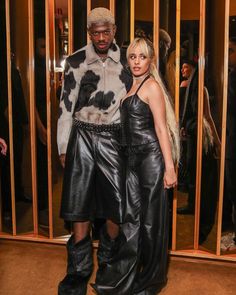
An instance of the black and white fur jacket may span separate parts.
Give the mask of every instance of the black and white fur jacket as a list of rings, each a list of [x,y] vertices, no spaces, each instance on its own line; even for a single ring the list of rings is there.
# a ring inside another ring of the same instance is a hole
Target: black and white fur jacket
[[[131,85],[131,77],[125,66],[125,59],[121,58],[121,54],[119,48],[114,42],[109,50],[107,58],[103,61],[94,50],[94,46],[90,43],[70,56],[66,59],[63,84],[60,102],[58,123],[57,138],[59,153],[65,155],[71,129],[73,118],[84,122],[96,124],[111,124],[120,122],[120,115],[119,108],[121,99],[125,96],[128,89]]]

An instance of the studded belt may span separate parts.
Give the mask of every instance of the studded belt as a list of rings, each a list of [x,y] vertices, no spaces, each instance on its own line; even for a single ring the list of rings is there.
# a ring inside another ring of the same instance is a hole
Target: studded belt
[[[121,126],[121,124],[102,124],[98,125],[98,124],[89,123],[81,121],[74,119],[73,122],[73,124],[77,126],[79,128],[83,130],[92,131],[97,133],[104,132],[109,132],[116,131],[120,130]]]

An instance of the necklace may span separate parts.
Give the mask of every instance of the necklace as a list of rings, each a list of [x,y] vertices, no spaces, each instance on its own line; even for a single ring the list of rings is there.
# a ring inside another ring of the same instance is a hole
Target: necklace
[[[147,72],[142,75],[137,77],[135,76],[131,76],[134,78],[132,79],[138,82],[141,83],[143,79],[145,79],[148,75],[149,77],[149,72]]]

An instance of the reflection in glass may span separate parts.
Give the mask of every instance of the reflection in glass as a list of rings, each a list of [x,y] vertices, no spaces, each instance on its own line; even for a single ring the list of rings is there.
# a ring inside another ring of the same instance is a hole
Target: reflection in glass
[[[177,248],[180,249],[188,248],[193,246],[194,232],[195,193],[196,187],[196,167],[197,145],[197,128],[198,94],[198,76],[197,61],[199,38],[199,12],[200,2],[197,1],[198,8],[195,12],[196,16],[185,14],[189,11],[187,5],[192,5],[192,2],[181,6],[181,12],[180,59],[181,74],[180,77],[180,93],[179,102],[180,108],[179,112],[181,133],[181,139],[182,151],[179,169],[179,174],[177,198],[178,199],[177,218]]]
[[[218,169],[220,162],[220,149],[221,145],[217,128],[216,129],[216,124],[221,125],[221,117],[216,115],[220,113],[216,111],[219,106],[219,98],[223,90],[222,83],[219,83],[217,75],[213,75],[212,73],[220,71],[221,64],[223,61],[223,41],[222,43],[221,54],[216,54],[215,44],[214,40],[218,38],[223,38],[223,31],[215,30],[215,25],[207,19],[205,30],[206,35],[205,38],[205,61],[204,84],[203,107],[203,132],[202,155],[201,193],[199,238],[199,245],[211,251],[216,252],[216,233],[217,217],[216,212],[219,190],[218,173],[219,175]],[[210,8],[210,1],[206,1],[206,15],[208,15],[211,10],[212,13],[212,8]]]
[[[19,4],[12,1],[10,6],[11,48],[11,72],[12,116],[13,138],[14,181],[15,185],[16,218],[17,230],[18,233],[31,231],[33,226],[32,223],[32,209],[31,202],[32,194],[31,173],[26,179],[24,171],[30,171],[31,162],[29,135],[28,131],[29,125],[28,110],[27,112],[28,98],[27,96],[28,90],[27,68],[28,64],[28,30],[27,23],[22,24],[21,19],[27,17],[27,9],[21,14]],[[11,227],[12,220],[11,195],[10,162],[10,150],[8,152],[5,163],[6,167],[3,167],[2,180],[4,184],[2,192],[4,212],[7,216],[6,220]],[[1,109],[4,122],[1,124],[1,128],[5,129],[5,136],[9,147],[9,133],[10,123],[8,115],[9,107],[9,100],[6,89],[7,85],[7,80],[5,75],[5,80],[3,88],[3,102],[4,106]],[[6,40],[3,36],[4,43],[3,58],[3,69],[6,65]],[[1,29],[6,26],[1,27]]]
[[[59,6],[63,3],[56,3],[59,1],[55,1],[55,12],[56,10],[55,19],[55,28],[56,42],[55,46],[56,64],[57,68],[62,66],[63,59],[64,60],[68,54],[68,12],[67,1],[64,1],[63,6],[64,7]]]
[[[116,1],[115,13],[116,25],[117,25],[116,40],[117,43],[120,47],[127,48],[130,42],[130,0],[125,0],[123,1]]]
[[[91,0],[91,9],[93,9],[97,7],[104,7],[108,9],[109,9],[109,0]]]
[[[75,0],[77,1],[73,1],[73,40],[74,42],[73,47],[73,51],[75,51],[81,48],[86,45],[87,41],[87,0]]]
[[[1,191],[1,211],[1,215],[3,226],[2,230],[7,232],[11,231],[11,203],[10,170],[9,142],[9,130],[8,113],[7,115],[8,107],[8,101],[7,78],[7,72],[6,39],[6,31],[5,6],[5,0],[0,0],[0,39],[1,37],[0,48],[1,51],[0,60],[1,65],[0,70],[0,85],[1,89],[0,96],[0,137],[4,139],[8,146],[8,151],[7,156],[0,155],[0,161],[1,166],[0,171],[1,181],[0,179]]]
[[[153,0],[149,0],[144,2],[140,0],[136,0],[135,3],[135,37],[145,37],[153,41],[153,12],[154,2]]]
[[[52,191],[53,195],[52,199],[53,217],[53,232],[55,237],[62,236],[68,234],[68,232],[64,227],[64,221],[60,217],[60,212],[61,196],[63,177],[63,169],[59,161],[56,137],[57,131],[57,126],[59,103],[61,92],[61,81],[62,77],[63,65],[62,61],[69,55],[67,48],[64,44],[68,44],[69,28],[65,29],[68,23],[68,1],[64,2],[63,8],[60,7],[61,1],[55,0],[55,4],[56,10],[60,10],[60,17],[55,18],[55,53],[56,65],[58,65],[55,75],[55,95],[51,94],[50,98],[51,102],[51,134],[52,164]],[[74,30],[73,34],[74,40],[74,50],[80,49],[77,46],[83,42],[83,40],[79,38],[83,35],[82,31],[85,30],[86,34],[86,24],[85,22],[82,26],[83,20],[79,18],[87,12],[86,8],[86,4],[84,0],[78,1],[73,1],[74,25]],[[85,33],[84,38],[86,42],[86,35]],[[83,9],[78,5],[82,5]]]
[[[226,134],[225,165],[224,197],[223,204],[222,229],[221,248],[223,253],[227,253],[225,251],[236,251],[236,167],[236,98],[236,27],[236,7],[234,1],[230,1],[229,35],[228,60],[228,65],[229,69],[228,76],[227,109]]]
[[[35,43],[35,102],[36,108],[35,112],[36,120],[36,144],[37,148],[36,152],[37,156],[37,185],[38,207],[38,220],[40,229],[48,228],[49,221],[48,218],[48,185],[47,152],[47,113],[46,90],[46,55],[45,32],[45,5],[44,1],[40,2],[34,1],[34,19],[35,23],[34,27]]]

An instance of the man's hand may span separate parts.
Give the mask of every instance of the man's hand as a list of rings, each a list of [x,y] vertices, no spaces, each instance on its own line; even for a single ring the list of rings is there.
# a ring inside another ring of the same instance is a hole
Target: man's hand
[[[5,141],[1,138],[0,139],[0,149],[2,154],[5,155],[6,155],[7,151],[7,145]]]
[[[65,154],[61,154],[60,157],[60,161],[63,168],[65,168]]]

